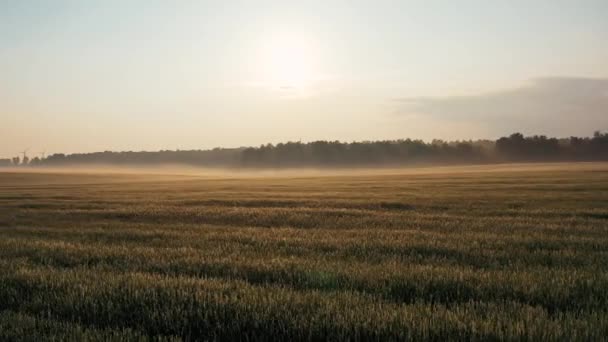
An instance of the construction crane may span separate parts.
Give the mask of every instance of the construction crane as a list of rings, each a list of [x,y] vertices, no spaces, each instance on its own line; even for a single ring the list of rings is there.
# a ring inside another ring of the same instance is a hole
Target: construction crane
[[[29,148],[28,148],[23,151],[19,152],[20,153],[23,155],[21,163],[24,164],[26,164],[29,160],[28,156],[27,158],[27,152],[31,149]]]
[[[24,151],[18,152],[21,153],[23,155],[23,159],[25,159],[27,156],[27,152],[28,152],[30,148],[25,149]]]

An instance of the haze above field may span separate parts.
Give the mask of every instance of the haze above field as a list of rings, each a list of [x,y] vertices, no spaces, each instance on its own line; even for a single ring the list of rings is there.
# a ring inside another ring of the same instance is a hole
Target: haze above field
[[[512,1],[500,3],[481,1],[357,1],[307,2],[262,1],[184,2],[104,1],[42,1],[0,3],[0,158],[13,157],[30,146],[30,155],[101,151],[180,150],[247,146],[290,141],[339,140],[343,141],[410,138],[473,139],[502,137],[514,132],[562,137],[589,136],[595,130],[608,130],[608,20],[608,2],[600,0],[574,1]]]
[[[194,167],[186,167],[182,165],[144,167],[137,167],[105,165],[62,168],[0,168],[0,177],[12,180],[10,184],[31,183],[33,179],[41,179],[41,184],[52,184],[61,183],[80,184],[104,182],[167,181],[211,179],[237,179],[300,178],[304,179],[321,178],[346,177],[411,176],[429,176],[436,175],[440,177],[485,173],[549,172],[558,171],[608,172],[608,162],[579,162],[577,163],[525,163],[519,164],[511,163],[488,165],[437,166],[427,167],[422,166],[391,168],[347,169],[310,168],[265,170],[213,169]]]

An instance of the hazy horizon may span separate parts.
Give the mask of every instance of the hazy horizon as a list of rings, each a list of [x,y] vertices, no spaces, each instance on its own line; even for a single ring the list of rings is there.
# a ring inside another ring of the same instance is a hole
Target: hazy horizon
[[[591,135],[594,130],[608,130],[608,20],[608,1],[550,1],[494,3],[470,0],[457,3],[409,1],[350,1],[291,3],[276,1],[179,2],[144,1],[42,1],[1,3],[0,7],[0,157],[12,157],[29,147],[31,155],[106,151],[146,151],[227,148],[293,141],[337,140],[348,141],[399,139],[493,139],[516,132],[562,137]]]
[[[26,154],[29,158],[40,157],[42,152],[48,157],[54,154],[75,155],[83,154],[116,153],[150,153],[173,152],[187,152],[192,151],[209,152],[217,149],[224,150],[235,150],[258,149],[269,145],[274,146],[282,144],[297,144],[308,145],[320,142],[335,142],[346,145],[353,144],[372,144],[384,142],[415,141],[419,141],[426,145],[433,145],[437,140],[446,144],[452,144],[460,142],[473,144],[486,142],[494,144],[500,138],[508,138],[515,134],[521,134],[521,132],[512,132],[501,137],[493,138],[481,138],[445,139],[439,137],[424,139],[420,139],[408,137],[402,137],[393,139],[361,140],[353,140],[349,141],[333,139],[304,141],[302,140],[295,141],[291,140],[261,143],[257,145],[227,146],[215,146],[207,148],[176,149],[142,150],[113,150],[105,149],[77,152],[55,151],[50,152],[46,151],[37,152],[29,147]],[[538,137],[544,137],[548,139],[566,140],[569,144],[572,138],[588,139],[593,137],[596,132],[600,132],[602,136],[608,133],[600,130],[595,130],[589,134],[578,136],[548,136],[541,134],[522,135],[528,139]],[[23,151],[18,151],[13,157],[22,156]],[[9,159],[9,156],[4,157],[0,156],[0,159]]]

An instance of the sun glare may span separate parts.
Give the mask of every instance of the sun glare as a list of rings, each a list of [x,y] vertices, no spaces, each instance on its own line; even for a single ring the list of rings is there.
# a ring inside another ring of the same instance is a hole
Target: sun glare
[[[274,37],[263,44],[261,50],[261,56],[258,69],[259,73],[260,82],[269,87],[283,89],[301,90],[310,86],[318,78],[318,57],[316,49],[312,41],[297,35],[284,35]]]

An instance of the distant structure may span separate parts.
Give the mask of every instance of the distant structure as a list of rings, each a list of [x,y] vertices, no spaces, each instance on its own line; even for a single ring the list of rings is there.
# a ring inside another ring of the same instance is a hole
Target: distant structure
[[[28,148],[21,152],[20,152],[23,156],[21,161],[21,165],[25,165],[29,164],[29,157],[27,156],[27,152],[28,152],[30,148]]]

